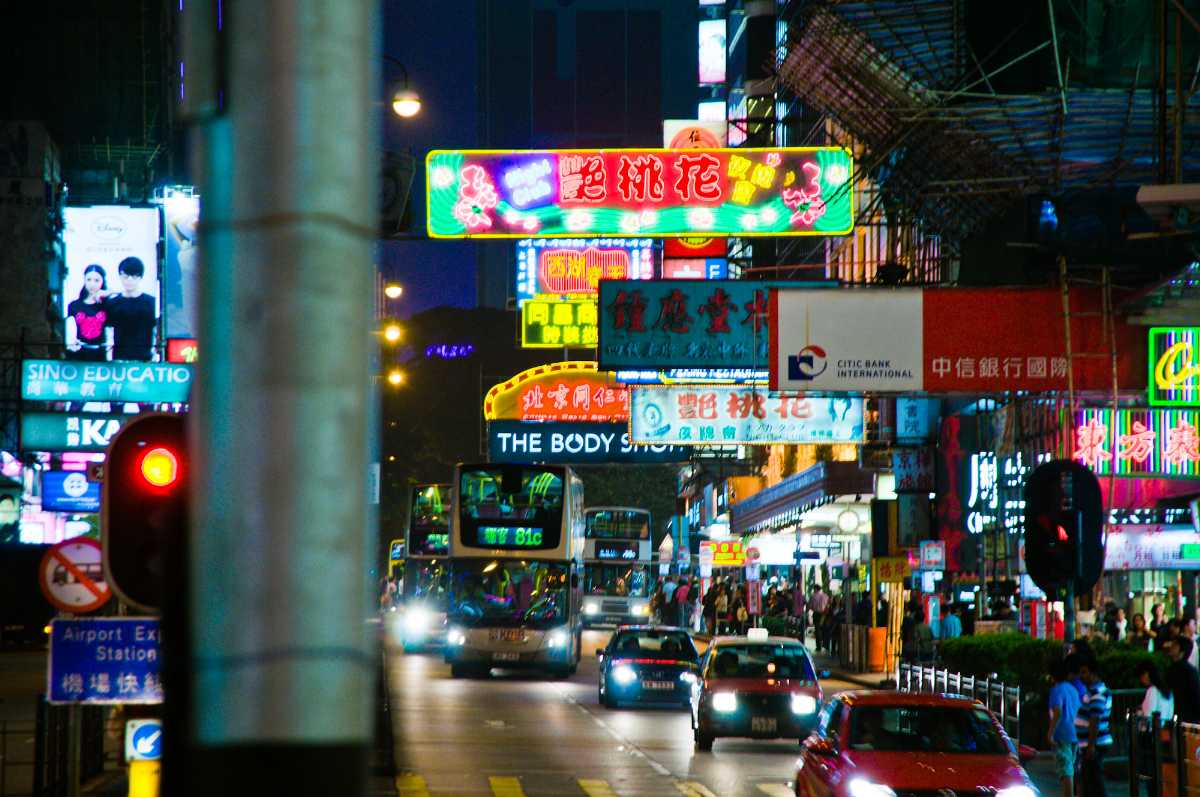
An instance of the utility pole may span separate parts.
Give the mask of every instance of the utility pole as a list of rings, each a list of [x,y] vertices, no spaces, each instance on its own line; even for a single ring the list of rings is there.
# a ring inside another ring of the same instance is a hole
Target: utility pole
[[[187,725],[186,790],[166,793],[219,794],[360,795],[365,789],[376,662],[365,621],[370,607],[367,553],[372,550],[367,491],[373,266],[377,192],[377,6],[373,1],[307,0],[231,3],[197,0],[187,3],[184,94],[202,200],[199,291],[200,360],[193,402],[194,508],[191,560],[191,678],[197,706]]]

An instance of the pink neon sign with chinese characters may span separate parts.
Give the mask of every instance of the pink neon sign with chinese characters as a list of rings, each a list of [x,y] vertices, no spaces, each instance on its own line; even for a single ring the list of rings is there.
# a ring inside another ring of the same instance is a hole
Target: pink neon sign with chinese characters
[[[1111,409],[1088,409],[1076,414],[1071,443],[1072,457],[1101,475],[1195,478],[1200,479],[1200,410],[1184,410],[1121,409],[1115,415]]]

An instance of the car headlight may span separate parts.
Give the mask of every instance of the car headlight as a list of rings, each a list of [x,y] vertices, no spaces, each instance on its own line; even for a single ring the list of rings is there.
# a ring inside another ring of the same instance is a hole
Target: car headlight
[[[698,680],[695,674],[689,671],[680,672],[679,680],[684,683],[691,685],[697,684]]]
[[[638,676],[635,670],[630,665],[618,665],[612,669],[612,677],[615,682],[622,685],[627,685],[632,683],[637,680]]]
[[[718,692],[713,694],[711,704],[714,711],[725,713],[730,713],[737,710],[737,699],[735,694],[731,692]]]
[[[874,783],[861,778],[857,778],[850,781],[848,785],[848,791],[851,797],[896,797],[895,791],[888,787],[883,785]]]
[[[466,639],[465,632],[461,629],[452,627],[447,632],[447,643],[452,646],[460,646],[464,644]]]
[[[817,702],[815,698],[807,694],[793,694],[791,698],[791,709],[793,713],[802,715],[807,714],[814,714],[817,710]],[[1017,795],[1012,796],[1017,797]]]
[[[592,615],[600,613],[600,604],[595,602],[585,602],[584,607],[584,613],[587,614]]]
[[[557,649],[566,647],[569,637],[566,631],[562,629],[555,629],[548,634],[547,639],[547,646],[551,648]]]
[[[1038,797],[1038,793],[1034,789],[1027,785],[1023,784],[1016,785],[1001,789],[997,793],[997,797]]]
[[[423,608],[414,608],[405,613],[404,620],[404,625],[407,632],[415,634],[424,632],[430,624],[432,619],[431,614]]]
[[[649,612],[648,608],[648,604],[644,603],[636,603],[631,605],[630,611],[632,615],[647,616]]]

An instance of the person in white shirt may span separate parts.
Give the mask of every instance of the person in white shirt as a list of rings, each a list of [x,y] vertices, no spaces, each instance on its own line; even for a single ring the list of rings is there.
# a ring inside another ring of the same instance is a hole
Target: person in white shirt
[[[1181,635],[1193,641],[1193,646],[1192,651],[1188,659],[1188,663],[1195,668],[1200,669],[1200,643],[1198,643],[1197,630],[1197,619],[1193,616],[1184,621],[1181,631]]]
[[[1157,712],[1160,716],[1161,721],[1165,723],[1174,717],[1174,698],[1158,670],[1157,666],[1151,661],[1141,661],[1137,667],[1136,671],[1142,686],[1146,688],[1145,695],[1139,710],[1139,716],[1150,717]]]

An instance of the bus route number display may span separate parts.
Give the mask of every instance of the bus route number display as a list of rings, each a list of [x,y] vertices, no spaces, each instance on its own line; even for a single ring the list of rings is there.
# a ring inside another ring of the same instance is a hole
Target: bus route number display
[[[478,526],[476,544],[493,548],[540,548],[543,544],[543,529],[534,527]]]

